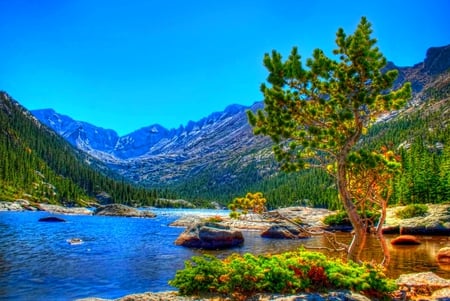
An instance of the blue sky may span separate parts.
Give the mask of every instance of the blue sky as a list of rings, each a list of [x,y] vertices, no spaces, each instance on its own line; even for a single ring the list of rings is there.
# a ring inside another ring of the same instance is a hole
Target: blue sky
[[[450,0],[409,1],[391,0],[387,1],[277,0],[178,1],[172,0],[0,0],[0,61],[0,90],[4,90],[28,109],[52,108],[75,119],[89,122],[100,127],[113,129],[122,135],[155,123],[171,129],[192,120],[198,120],[233,103],[248,105],[261,100],[260,85],[268,75],[261,62],[264,54],[275,48],[286,57],[293,46],[298,46],[303,59],[310,57],[314,48],[320,48],[330,54],[334,46],[335,33],[339,27],[351,34],[363,15],[373,24],[374,35],[379,41],[378,46],[388,59],[401,66],[410,66],[423,60],[428,47],[450,44]]]

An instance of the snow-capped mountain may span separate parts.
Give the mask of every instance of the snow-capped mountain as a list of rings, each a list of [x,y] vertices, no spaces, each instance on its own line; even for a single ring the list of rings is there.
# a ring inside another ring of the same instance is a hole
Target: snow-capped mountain
[[[168,129],[156,124],[141,129],[121,137],[113,130],[100,128],[85,122],[77,121],[67,116],[59,114],[50,109],[32,111],[36,118],[62,136],[73,145],[106,163],[120,174],[137,182],[158,185],[178,182],[196,175],[205,170],[215,170],[219,175],[222,169],[234,164],[239,169],[245,168],[256,157],[267,159],[271,156],[269,139],[254,136],[247,120],[246,110],[256,110],[262,107],[262,103],[257,103],[250,107],[238,105],[231,105],[221,112],[214,113],[196,122],[190,121],[186,126],[181,126],[177,129]]]
[[[196,185],[188,189],[197,189],[210,190],[217,186],[226,186],[243,189],[243,182],[256,181],[262,177],[276,173],[277,168],[273,168],[274,161],[272,155],[270,138],[254,136],[247,120],[246,111],[264,107],[261,101],[250,107],[231,105],[221,112],[214,113],[198,121],[193,121],[176,129],[168,129],[156,124],[143,128],[120,138],[115,131],[103,129],[84,122],[74,120],[67,116],[61,115],[51,110],[39,110],[31,112],[43,123],[67,139],[70,143],[104,162],[124,177],[139,183],[155,186],[180,185]],[[423,91],[428,84],[435,80],[439,74],[443,74],[450,67],[450,46],[434,47],[428,50],[424,61],[411,67],[398,67],[391,63],[385,69],[399,69],[399,76],[395,85],[399,85],[407,81],[411,82],[413,88],[414,96],[410,104],[411,108],[420,103],[427,97]],[[383,117],[382,121],[387,121],[397,116],[398,111]]]

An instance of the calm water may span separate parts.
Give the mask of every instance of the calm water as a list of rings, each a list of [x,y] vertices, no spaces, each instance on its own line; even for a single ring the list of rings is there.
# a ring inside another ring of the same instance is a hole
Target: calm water
[[[201,251],[175,246],[174,241],[184,229],[167,226],[182,214],[215,213],[207,211],[153,210],[158,214],[157,218],[147,219],[89,216],[62,216],[68,223],[40,223],[37,219],[50,215],[44,212],[0,212],[0,300],[71,300],[91,296],[106,298],[116,298],[128,294],[149,291],[160,291],[174,289],[166,283],[173,278],[176,270],[184,267],[184,261],[195,255],[200,255]],[[450,278],[450,271],[441,268],[435,263],[434,256],[439,248],[450,245],[449,237],[422,237],[423,242],[420,246],[397,248],[391,250],[392,259],[389,273],[393,278],[402,273],[422,271],[433,271],[445,278]],[[262,239],[257,232],[244,232],[245,241],[244,246],[230,250],[209,252],[223,258],[232,253],[274,253],[296,249],[303,244],[307,246],[320,246],[326,243],[321,237],[298,241]],[[369,241],[367,258],[379,258],[375,239]],[[79,245],[69,245],[66,240],[75,237],[80,238],[85,242]],[[347,234],[341,234],[340,239],[347,242],[350,238]]]

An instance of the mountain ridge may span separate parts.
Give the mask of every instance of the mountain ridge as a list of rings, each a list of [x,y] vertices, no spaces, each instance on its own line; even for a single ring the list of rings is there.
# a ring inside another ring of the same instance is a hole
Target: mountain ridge
[[[272,141],[267,137],[255,136],[247,120],[246,111],[263,108],[263,102],[255,102],[252,106],[230,105],[223,111],[213,113],[197,121],[192,121],[176,129],[168,129],[156,124],[145,127],[117,139],[112,136],[104,139],[111,142],[108,146],[98,147],[99,141],[94,141],[99,135],[95,128],[66,127],[73,130],[61,131],[72,144],[105,163],[117,173],[134,182],[153,187],[181,187],[185,190],[195,190],[192,195],[200,195],[216,190],[225,189],[235,196],[245,193],[247,184],[256,183],[267,177],[272,177],[278,173],[271,149]],[[426,100],[428,96],[423,89],[436,78],[442,70],[450,70],[450,45],[428,49],[424,61],[409,67],[398,67],[390,61],[385,69],[395,68],[400,72],[394,88],[407,81],[411,82],[414,96],[407,107],[413,107]],[[398,111],[383,117],[383,122],[397,117]],[[48,120],[38,118],[45,124],[58,128]]]

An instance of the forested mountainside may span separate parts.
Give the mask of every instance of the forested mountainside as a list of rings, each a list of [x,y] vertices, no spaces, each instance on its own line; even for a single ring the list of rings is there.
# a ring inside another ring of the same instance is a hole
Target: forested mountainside
[[[0,92],[0,200],[7,200],[26,199],[33,202],[43,202],[68,205],[87,205],[100,202],[138,203],[148,205],[158,205],[158,198],[174,197],[167,191],[145,189],[132,185],[122,180],[101,162],[76,149],[55,133],[41,124],[38,120],[5,92]]]
[[[391,202],[399,204],[412,203],[437,203],[450,201],[450,72],[447,71],[433,77],[433,79],[425,84],[423,89],[417,94],[409,107],[387,122],[378,122],[371,130],[361,143],[365,146],[378,149],[382,146],[387,146],[394,150],[401,155],[403,168],[401,174],[397,175],[394,182],[395,188]]]
[[[271,152],[271,141],[266,138],[253,136],[244,111],[260,108],[264,105],[260,102],[251,107],[233,105],[221,112],[214,113],[207,117],[179,128],[169,130],[159,125],[148,126],[121,138],[113,130],[105,130],[83,122],[79,122],[50,110],[32,111],[39,120],[53,129],[78,148],[92,155],[125,178],[148,187],[171,187],[182,197],[189,200],[218,200],[224,204],[248,191],[263,191],[271,207],[305,203],[310,205],[335,207],[339,205],[333,181],[324,173],[319,170],[290,174],[280,172]],[[377,149],[385,144],[403,155],[404,171],[396,180],[396,190],[391,202],[434,202],[448,200],[448,131],[448,71],[450,67],[450,45],[441,47],[434,47],[427,50],[425,61],[410,67],[398,67],[390,62],[386,68],[400,70],[396,86],[408,80],[412,83],[414,96],[405,110],[386,115],[371,130],[361,143]]]

